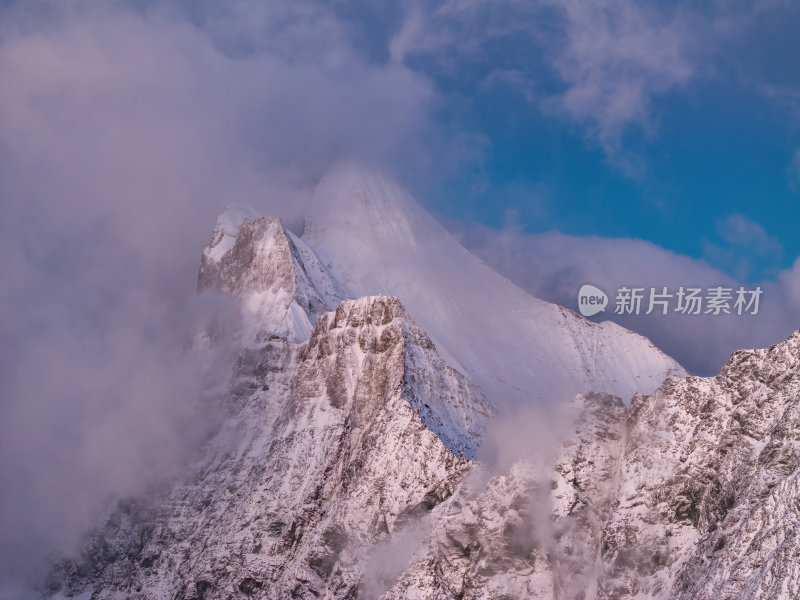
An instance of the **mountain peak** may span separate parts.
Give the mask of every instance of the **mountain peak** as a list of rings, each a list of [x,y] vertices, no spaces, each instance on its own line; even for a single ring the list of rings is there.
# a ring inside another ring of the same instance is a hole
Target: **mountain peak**
[[[353,162],[341,162],[334,165],[321,179],[314,194],[311,208],[306,218],[306,236],[313,238],[330,229],[349,231],[362,237],[366,235],[382,238],[388,242],[398,239],[412,240],[417,236],[425,233],[421,217],[429,216],[419,210],[415,202],[405,189],[384,173]],[[429,217],[428,226],[436,224]]]
[[[218,262],[226,252],[232,248],[241,228],[246,222],[254,220],[260,216],[253,208],[234,205],[229,205],[224,212],[218,216],[209,245],[204,249],[203,256],[208,261]]]
[[[628,399],[636,392],[653,392],[667,376],[682,376],[686,371],[644,338],[625,329],[593,324],[578,316],[566,318],[561,308],[533,297],[483,263],[458,243],[403,187],[387,175],[357,164],[337,164],[319,183],[307,215],[304,238],[325,264],[331,265],[332,276],[347,287],[352,297],[385,294],[398,297],[433,341],[448,364],[472,377],[495,403],[541,401],[555,404],[586,390],[605,392]]]
[[[397,298],[382,295],[342,301],[336,309],[321,316],[303,353],[304,358],[323,360],[340,352],[343,347],[352,347],[351,364],[338,376],[346,381],[351,371],[364,369],[366,364],[377,361],[384,363],[395,372],[395,385],[399,385],[410,406],[420,417],[424,425],[441,439],[442,443],[455,454],[475,458],[486,420],[492,411],[478,387],[462,374],[446,365],[426,333],[419,328]],[[342,396],[353,385],[346,383],[334,387]]]
[[[637,395],[629,408],[604,390],[646,390],[681,368],[643,338],[612,323],[590,323],[572,311],[531,298],[460,247],[397,184],[345,171],[319,187],[320,199],[332,198],[308,243],[287,231],[279,219],[233,213],[221,218],[204,255],[197,286],[233,295],[256,334],[238,352],[228,399],[230,414],[195,467],[150,501],[124,503],[92,534],[81,558],[59,562],[45,588],[58,598],[88,597],[185,598],[468,598],[662,598],[705,600],[750,596],[778,600],[800,594],[794,533],[798,528],[798,463],[800,332],[770,349],[736,352],[717,378],[668,379],[651,396]],[[493,409],[483,393],[514,394],[524,398],[565,399],[563,412],[531,411],[540,418],[514,418],[510,427],[501,423],[491,438],[513,451],[494,465],[477,460],[479,443]],[[444,362],[442,348],[468,368],[466,375]],[[600,390],[566,398],[571,388]],[[360,293],[374,286],[399,293]],[[328,252],[324,264],[315,252]]]
[[[307,339],[319,315],[328,310],[338,301],[337,288],[306,245],[287,231],[279,219],[259,216],[237,209],[229,209],[219,218],[210,243],[203,253],[198,278],[198,291],[214,290],[232,296],[239,304],[243,319],[243,341],[247,344],[268,335],[288,336],[296,342]]]

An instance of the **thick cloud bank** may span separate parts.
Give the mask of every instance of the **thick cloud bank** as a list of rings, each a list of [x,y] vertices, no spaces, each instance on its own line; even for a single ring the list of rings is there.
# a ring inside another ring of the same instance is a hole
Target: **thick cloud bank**
[[[571,236],[558,233],[528,234],[510,229],[504,231],[481,227],[471,227],[457,231],[462,243],[507,277],[537,297],[560,304],[577,312],[578,290],[583,283],[598,285],[609,295],[609,307],[591,319],[597,321],[610,319],[649,338],[660,348],[675,358],[690,372],[701,375],[715,375],[734,351],[745,348],[766,347],[782,341],[800,327],[800,260],[771,280],[763,282],[743,282],[711,267],[706,262],[675,254],[643,240]],[[757,314],[709,314],[689,315],[676,312],[675,299],[666,316],[655,312],[649,315],[641,314],[615,315],[615,293],[621,286],[661,289],[666,286],[673,293],[682,286],[706,289],[716,287],[753,289],[758,285],[763,289]]]
[[[306,191],[331,161],[342,155],[388,163],[401,155],[422,157],[421,140],[431,140],[427,119],[432,93],[427,83],[401,66],[372,67],[357,57],[337,21],[321,8],[303,4],[267,7],[236,2],[226,11],[187,12],[180,8],[129,8],[121,3],[33,3],[11,4],[0,15],[0,249],[1,262],[0,311],[0,573],[1,597],[20,597],[16,587],[51,554],[75,549],[81,534],[113,499],[143,492],[178,469],[214,422],[213,401],[200,378],[201,363],[185,350],[193,320],[215,309],[193,297],[199,258],[217,215],[231,202],[251,204],[260,210],[299,222]]]

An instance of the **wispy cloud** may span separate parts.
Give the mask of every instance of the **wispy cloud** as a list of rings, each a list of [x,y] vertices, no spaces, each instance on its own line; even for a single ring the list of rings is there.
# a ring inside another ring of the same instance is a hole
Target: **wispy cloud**
[[[633,239],[571,236],[559,233],[529,234],[511,229],[501,230],[472,226],[458,232],[463,243],[501,273],[534,295],[575,310],[578,289],[584,282],[598,285],[612,297],[612,307],[592,320],[610,319],[645,336],[695,374],[711,375],[716,373],[734,351],[744,348],[765,347],[783,340],[800,326],[800,258],[791,269],[784,270],[768,281],[743,283],[748,290],[760,284],[763,289],[758,315],[683,315],[672,312],[666,316],[658,315],[621,316],[613,314],[613,294],[621,286],[677,290],[680,286],[706,288],[717,286],[738,289],[742,281],[710,266],[707,262],[676,254],[645,241]],[[736,216],[726,232],[737,244],[740,240],[734,232],[744,228],[746,240],[754,238],[771,249],[772,243],[755,224]]]
[[[403,26],[391,41],[391,56],[398,63],[415,56],[427,56],[443,69],[463,68],[481,70],[489,57],[497,53],[498,40],[503,40],[505,53],[480,80],[516,85],[527,100],[547,113],[554,114],[583,128],[588,138],[599,145],[610,158],[621,159],[624,134],[634,130],[650,136],[656,129],[657,120],[653,106],[656,98],[690,82],[697,72],[695,48],[700,42],[696,21],[688,11],[674,9],[667,11],[625,0],[607,0],[601,3],[540,1],[527,3],[511,2],[500,5],[480,0],[463,3],[417,4],[407,13]],[[555,75],[556,82],[548,81],[547,69]]]
[[[746,217],[738,214],[734,214],[720,220],[717,225],[718,241],[704,240],[703,247],[704,255],[710,262],[723,268],[742,281],[749,281],[756,268],[762,263],[778,264],[783,255],[783,248],[779,240],[766,232],[761,225]]]
[[[566,84],[566,90],[550,99],[547,103],[565,117],[586,126],[591,136],[597,139],[608,155],[615,156],[621,151],[622,137],[629,128],[637,128],[648,133],[655,128],[652,105],[654,98],[690,81],[696,71],[691,55],[691,48],[696,42],[696,31],[679,10],[666,14],[626,0],[596,3],[572,2],[557,3],[564,17],[563,45],[555,52],[553,66]]]

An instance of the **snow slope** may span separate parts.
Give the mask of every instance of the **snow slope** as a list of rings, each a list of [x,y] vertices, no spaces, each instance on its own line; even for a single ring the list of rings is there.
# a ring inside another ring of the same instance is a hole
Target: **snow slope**
[[[514,462],[508,470],[476,488],[465,483],[429,514],[430,532],[382,600],[525,598],[548,600],[792,600],[800,597],[800,367],[800,332],[767,350],[738,351],[717,377],[670,380],[649,396],[636,396],[627,411],[619,399],[600,394],[581,394],[566,404],[576,416],[572,432],[556,445],[552,467],[540,468],[529,456]],[[470,476],[487,469],[476,463]]]
[[[377,296],[342,302],[335,311],[322,314],[306,344],[293,344],[285,337],[275,337],[241,355],[232,388],[232,415],[210,445],[205,459],[152,503],[124,502],[108,521],[94,531],[81,558],[61,563],[46,586],[59,599],[91,591],[93,600],[238,599],[254,596],[264,600],[358,598],[370,551],[450,495],[469,466],[490,409],[477,388],[462,375],[446,367],[429,340],[394,297]]]
[[[668,376],[685,376],[683,369],[646,339],[610,322],[594,324],[564,308],[536,299],[505,279],[461,246],[397,184],[379,174],[351,164],[341,164],[333,168],[318,185],[307,219],[303,237],[353,297],[382,293],[398,297],[421,327],[427,332],[450,365],[467,374],[481,386],[495,405],[510,400],[543,400],[553,402],[567,400],[579,392],[591,390],[610,393],[628,400],[635,392],[650,393]]]
[[[294,342],[305,341],[309,336],[320,314],[335,307],[342,299],[343,293],[327,274],[306,244],[285,230],[280,220],[246,213],[236,208],[230,208],[218,218],[210,244],[203,252],[198,280],[198,291],[214,290],[233,297],[239,303],[242,319],[241,343],[247,347],[270,335],[289,336]]]
[[[800,332],[768,350],[736,352],[718,377],[669,379],[650,396],[636,395],[628,409],[619,398],[596,392],[579,394],[559,406],[566,420],[516,424],[537,450],[515,453],[509,463],[485,464],[474,459],[492,408],[472,380],[446,364],[427,334],[395,297],[376,295],[338,302],[334,311],[326,309],[344,289],[311,246],[291,236],[276,219],[248,217],[214,237],[223,249],[204,253],[198,287],[231,294],[255,323],[239,349],[227,399],[229,418],[209,443],[201,460],[153,498],[125,501],[91,532],[81,555],[61,560],[41,587],[43,596],[100,600],[274,600],[292,598],[307,600],[482,600],[487,598],[556,600],[716,600],[720,598],[779,600],[800,597],[800,512],[797,499],[800,492]],[[553,306],[522,296],[538,312],[558,315],[533,357],[540,361],[552,345],[562,361],[577,359],[566,351],[570,343],[584,363],[586,382],[600,363],[589,359],[619,338],[621,351],[639,348],[628,331],[588,324]],[[392,229],[409,234],[400,219],[376,227],[390,249],[407,253],[429,284],[441,262],[472,268],[476,286],[495,284],[511,297],[516,289],[440,237],[392,239]],[[463,273],[419,308],[428,319],[447,298],[458,316],[502,295],[486,286],[461,305],[452,294],[466,285]],[[487,343],[486,356],[503,348],[490,328],[471,331],[465,321],[462,342]],[[373,285],[407,274],[387,257],[389,269],[376,271]],[[477,323],[498,326],[513,313],[498,309]],[[635,374],[635,356],[624,355],[612,367]],[[461,361],[482,350],[449,346]],[[443,335],[454,336],[452,321],[432,321]],[[439,250],[428,265],[421,260],[427,250]],[[405,205],[410,215],[426,219],[413,205]],[[552,376],[545,368],[533,382]],[[536,340],[525,330],[518,338]]]

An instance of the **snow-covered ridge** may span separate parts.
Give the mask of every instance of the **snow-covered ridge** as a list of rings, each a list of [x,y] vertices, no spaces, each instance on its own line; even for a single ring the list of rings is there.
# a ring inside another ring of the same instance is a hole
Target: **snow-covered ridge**
[[[236,453],[218,447],[200,467],[153,507],[125,504],[94,537],[81,563],[66,563],[51,583],[63,599],[81,593],[96,599],[243,598],[479,600],[485,598],[524,598],[534,600],[716,600],[720,598],[783,600],[800,597],[798,496],[800,492],[800,331],[771,349],[736,352],[718,377],[669,380],[650,396],[637,396],[628,410],[619,399],[605,394],[581,394],[568,402],[570,425],[551,449],[553,457],[522,456],[498,475],[484,465],[455,456],[425,424],[406,394],[409,370],[399,356],[409,350],[406,315],[397,299],[381,296],[350,301],[320,318],[310,343],[291,346],[285,339],[257,360],[260,384],[226,429],[241,443]],[[421,364],[414,375],[425,380],[434,375]]]
[[[295,342],[307,339],[320,313],[334,309],[341,300],[383,294],[398,297],[433,341],[447,364],[477,383],[493,404],[537,401],[555,405],[582,391],[602,391],[628,399],[636,392],[651,392],[666,378],[686,375],[682,368],[643,337],[611,323],[594,324],[568,310],[534,298],[491,269],[465,249],[410,197],[398,183],[355,165],[337,165],[321,180],[308,213],[302,238],[287,232],[278,219],[255,216],[254,212],[231,209],[219,218],[210,244],[203,253],[198,289],[214,289],[238,298],[245,323],[243,338],[247,344],[267,335],[289,336]]]
[[[557,306],[534,298],[487,266],[458,243],[400,185],[383,175],[351,163],[335,166],[320,182],[309,210],[303,238],[353,297],[382,293],[398,297],[421,327],[427,332],[448,364],[472,378],[494,403],[540,401],[551,404],[567,400],[581,391],[603,391],[628,399],[636,392],[652,393],[666,377],[684,377],[685,370],[644,338],[613,324],[595,324]]]
[[[800,597],[800,565],[796,558],[800,548],[800,512],[796,503],[800,493],[800,445],[796,439],[800,426],[800,331],[769,349],[737,351],[715,378],[690,377],[668,382],[652,395],[636,397],[631,406],[629,441],[620,475],[619,508],[607,527],[606,579],[600,597],[614,597],[621,589],[640,589],[645,597],[657,597],[657,590],[676,600],[715,600],[719,598],[755,598],[773,600]],[[636,536],[638,553],[626,550],[630,536]]]
[[[520,295],[427,226],[412,204],[395,211],[396,189],[381,180],[360,187],[358,177],[339,210],[310,230],[308,243],[286,231],[278,220],[261,217],[227,220],[204,255],[198,285],[236,297],[248,323],[228,395],[229,417],[201,461],[155,500],[125,503],[93,532],[82,556],[61,562],[46,585],[47,594],[97,600],[362,599],[477,600],[482,598],[708,600],[723,598],[774,600],[799,597],[800,465],[800,332],[770,349],[736,352],[717,378],[668,378],[651,396],[635,395],[628,410],[620,398],[603,393],[582,393],[565,401],[569,427],[534,420],[519,427],[524,436],[542,435],[541,453],[520,456],[506,469],[473,461],[491,408],[475,382],[439,355],[445,342],[450,363],[470,366],[494,392],[527,380],[522,399],[537,389],[565,393],[557,384],[570,372],[579,386],[598,381],[638,390],[637,369],[644,369],[646,384],[676,367],[646,340],[613,324],[591,324],[568,310]],[[338,219],[350,220],[344,230],[362,256],[336,253],[350,266],[342,274],[331,256],[321,260]],[[438,333],[429,337],[400,299],[386,292],[343,300],[366,283],[401,289]],[[376,220],[376,240],[357,223],[364,211]],[[383,268],[360,272],[355,263],[386,258]],[[370,197],[387,192],[374,215]],[[348,207],[352,190],[363,206]],[[424,234],[411,226],[418,216]],[[405,256],[416,269],[402,269]]]
[[[198,291],[214,290],[233,297],[238,301],[243,319],[243,342],[248,344],[269,335],[287,336],[298,342],[307,339],[319,315],[335,306],[340,299],[338,288],[331,280],[310,249],[286,230],[279,219],[251,215],[246,219],[238,209],[229,209],[218,221],[210,244],[203,252],[198,280]]]
[[[444,445],[458,455],[474,458],[492,408],[483,397],[479,389],[463,375],[446,365],[425,333],[414,323],[396,297],[377,296],[344,301],[332,312],[324,314],[319,320],[304,352],[304,356],[314,356],[321,361],[331,354],[330,344],[335,340],[352,339],[355,343],[351,350],[356,361],[372,360],[374,356],[388,355],[385,359],[395,361],[403,376],[399,383],[403,397],[420,416],[424,424],[441,439]],[[343,386],[339,391],[353,388],[350,369],[346,369],[340,375],[344,377]]]
[[[362,361],[372,353],[382,353],[390,342],[403,339],[401,359],[406,376],[403,380],[405,396],[429,428],[441,438],[445,446],[457,453],[471,457],[475,455],[486,418],[491,410],[479,389],[463,375],[445,364],[428,337],[414,322],[396,298],[381,296],[342,301],[343,288],[322,265],[311,248],[287,231],[277,218],[257,217],[237,220],[241,213],[234,211],[233,217],[219,218],[226,226],[226,236],[236,236],[225,252],[212,253],[214,242],[220,238],[216,228],[210,245],[203,254],[198,281],[198,290],[213,289],[236,298],[240,305],[244,324],[243,345],[256,347],[272,336],[285,337],[295,343],[308,342],[305,352],[320,351],[317,346],[320,335],[328,339],[337,330],[336,334],[358,335],[359,344],[370,338],[384,341],[359,348],[357,359]],[[417,376],[420,369],[426,370],[426,377]],[[230,223],[238,223],[238,230],[234,230]],[[338,375],[347,378],[349,370]],[[334,307],[335,312],[324,312]]]
[[[383,599],[504,597],[567,600],[586,597],[595,600],[716,600],[720,599],[787,600],[800,597],[799,531],[800,461],[800,336],[799,332],[768,350],[738,351],[717,377],[676,379],[665,382],[653,395],[635,397],[629,410],[616,398],[601,394],[581,394],[568,403],[576,418],[572,430],[554,450],[553,470],[536,468],[536,457],[520,458],[503,474],[493,477],[477,492],[465,485],[433,511],[433,529]]]
[[[308,343],[293,344],[286,338],[271,338],[261,347],[244,350],[232,389],[246,396],[211,445],[205,460],[151,504],[126,503],[95,532],[82,559],[64,562],[49,581],[50,590],[66,597],[85,592],[96,599],[239,598],[254,595],[263,599],[357,597],[362,588],[369,552],[377,545],[395,535],[451,495],[471,463],[466,456],[473,452],[489,409],[479,392],[461,375],[447,369],[428,338],[413,323],[396,298],[380,296],[342,302],[336,311],[322,314]]]

